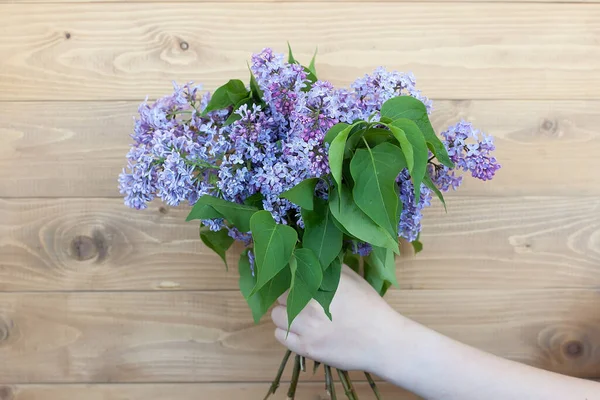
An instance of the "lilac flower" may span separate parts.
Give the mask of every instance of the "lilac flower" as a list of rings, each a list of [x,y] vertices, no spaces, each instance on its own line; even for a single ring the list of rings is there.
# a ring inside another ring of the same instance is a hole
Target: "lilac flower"
[[[255,256],[253,251],[249,249],[248,254],[249,262],[252,276],[255,276]]]
[[[468,122],[462,121],[457,124],[448,128],[442,135],[445,139],[444,143],[447,147],[449,156],[456,166],[464,171],[469,171],[473,177],[486,181],[492,179],[496,172],[500,167],[495,158],[490,155],[495,148],[492,138],[477,130]]]
[[[398,228],[399,236],[404,238],[410,242],[416,240],[421,229],[422,210],[431,205],[431,191],[425,185],[421,185],[421,194],[418,202],[415,202],[414,186],[407,169],[403,169],[397,180],[400,187],[400,198],[403,204],[403,207]]]
[[[384,67],[379,67],[372,73],[356,80],[351,86],[358,98],[359,107],[363,112],[361,118],[366,120],[372,114],[379,111],[383,103],[393,97],[404,95],[410,95],[422,101],[430,114],[432,106],[431,101],[421,95],[420,91],[416,90],[416,82],[414,77],[411,73],[403,74],[396,71],[389,72]]]
[[[352,248],[352,250],[353,254],[357,254],[363,257],[364,257],[368,256],[371,252],[373,247],[369,244],[365,242],[354,242]]]
[[[237,241],[243,242],[246,247],[250,246],[252,243],[252,237],[250,232],[240,232],[237,228],[233,227],[226,227],[228,231],[228,235],[232,238]]]

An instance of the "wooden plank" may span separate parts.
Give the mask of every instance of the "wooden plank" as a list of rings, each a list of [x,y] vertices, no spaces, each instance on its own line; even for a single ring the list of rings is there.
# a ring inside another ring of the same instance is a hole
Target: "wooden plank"
[[[18,102],[14,103],[0,103],[0,120],[4,122],[0,127],[0,197],[119,197],[116,180],[118,174],[125,165],[125,156],[131,141],[129,135],[133,127],[132,119],[137,113],[138,102]],[[466,178],[459,195],[492,195],[496,196],[517,195],[600,195],[600,174],[592,173],[595,156],[600,153],[600,101],[482,101],[436,101],[432,119],[437,132],[442,131],[462,118],[472,121],[475,125],[496,138],[497,149],[496,153],[503,166],[494,181],[486,183]]]
[[[232,250],[229,255],[230,271],[226,272],[221,260],[202,244],[198,237],[198,224],[184,222],[187,210],[162,208],[158,204],[145,211],[129,210],[117,199],[69,199],[53,200],[40,199],[36,200],[0,200],[0,291],[129,290],[237,289],[236,255],[240,249]],[[600,200],[591,198],[525,197],[503,198],[459,198],[449,197],[447,215],[438,204],[426,211],[422,238],[426,249],[416,257],[408,256],[398,260],[398,276],[402,288],[435,289],[492,289],[565,287],[580,288],[600,287]]]
[[[101,384],[86,385],[74,384],[28,385],[0,386],[0,400],[72,400],[76,399],[97,400],[163,400],[168,399],[187,400],[208,399],[231,400],[236,399],[262,399],[269,387],[269,383],[186,384]],[[306,383],[300,382],[296,394],[296,400],[328,400],[322,383]],[[380,383],[378,387],[383,397],[400,400],[416,400],[420,398],[389,384]],[[373,398],[373,393],[366,382],[357,382],[355,387],[359,396],[366,398]],[[275,395],[270,397],[274,400],[281,400],[286,398],[288,384],[284,382]],[[337,393],[343,394],[341,384],[337,383]]]
[[[273,336],[273,327],[269,320],[254,326],[244,298],[235,292],[81,293],[0,293],[0,358],[0,383],[103,382],[184,382],[267,381],[271,379],[283,353]],[[451,337],[495,354],[558,372],[584,377],[599,377],[600,371],[597,356],[600,346],[600,291],[593,289],[545,289],[547,290],[393,291],[386,297],[392,306],[406,315]],[[306,377],[313,382],[321,377]]]
[[[600,6],[593,4],[443,3],[432,7],[427,3],[377,3],[319,4],[318,14],[311,3],[199,3],[192,7],[184,3],[154,3],[151,8],[135,3],[102,3],[73,4],[61,9],[52,4],[4,4],[0,6],[0,24],[3,28],[3,40],[0,46],[0,100],[47,100],[142,99],[147,94],[156,96],[167,91],[172,80],[204,82],[211,89],[231,78],[247,78],[246,61],[252,52],[269,45],[284,50],[286,39],[293,44],[300,59],[308,60],[317,45],[320,53],[319,68],[322,77],[344,85],[381,64],[391,69],[412,70],[419,79],[421,89],[432,98],[459,99],[600,99],[600,50],[597,45],[600,29]],[[403,23],[390,23],[390,16],[401,18]]]

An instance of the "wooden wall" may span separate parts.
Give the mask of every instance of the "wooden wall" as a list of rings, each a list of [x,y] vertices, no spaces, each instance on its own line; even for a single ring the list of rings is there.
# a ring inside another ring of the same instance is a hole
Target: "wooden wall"
[[[269,45],[284,51],[288,39],[301,59],[309,59],[315,46],[319,47],[318,70],[336,84],[346,84],[378,65],[414,73],[423,92],[435,99],[434,124],[439,129],[466,117],[496,138],[502,168],[493,183],[468,182],[461,191],[449,196],[447,214],[437,205],[427,212],[423,237],[426,249],[417,257],[407,256],[397,264],[401,290],[393,290],[387,298],[399,311],[452,337],[494,353],[543,368],[583,377],[600,377],[600,51],[600,4],[593,2],[531,2],[475,1],[469,2],[231,1],[203,2],[0,0],[0,400],[68,400],[261,399],[282,355],[268,320],[255,327],[237,287],[236,271],[226,272],[218,259],[198,241],[196,225],[183,222],[186,211],[157,204],[142,213],[126,209],[117,191],[117,175],[123,166],[137,105],[147,94],[152,98],[169,93],[171,80],[203,82],[208,90],[231,77],[246,78],[245,62],[251,53]],[[297,397],[303,400],[325,398],[319,378],[306,377]],[[386,385],[387,398],[415,399],[408,394]]]

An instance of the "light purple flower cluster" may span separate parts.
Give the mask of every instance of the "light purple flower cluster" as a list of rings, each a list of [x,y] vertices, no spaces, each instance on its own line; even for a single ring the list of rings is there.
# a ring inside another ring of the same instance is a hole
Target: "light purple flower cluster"
[[[349,89],[337,89],[327,81],[310,82],[308,72],[298,64],[285,62],[283,55],[265,49],[252,57],[251,70],[262,93],[263,105],[245,106],[203,113],[210,100],[210,94],[198,95],[199,88],[190,84],[175,88],[173,93],[150,104],[146,102],[140,106],[132,137],[134,142],[128,154],[128,166],[119,177],[119,186],[128,206],[143,210],[156,196],[172,207],[184,203],[194,204],[200,196],[207,194],[240,203],[252,196],[260,195],[263,209],[270,211],[277,222],[303,227],[299,207],[278,196],[306,178],[321,177],[329,181],[328,148],[324,141],[326,131],[339,122],[351,123],[356,120],[378,120],[380,106],[387,100],[398,95],[409,95],[421,100],[431,113],[432,103],[416,89],[414,76],[380,68],[352,83]],[[491,179],[499,166],[490,153],[494,148],[491,138],[474,130],[470,124],[462,122],[443,133],[448,152],[457,167],[482,180]],[[413,185],[406,170],[399,175],[400,199],[404,205],[398,229],[399,236],[414,241],[421,229],[422,209],[430,205],[431,191],[422,184],[420,200],[415,203]],[[459,187],[460,179],[454,171],[442,166],[430,165],[429,174],[440,190]],[[227,226],[230,237],[250,245],[251,235]],[[212,231],[223,229],[223,219],[203,221]],[[365,256],[372,248],[366,243],[357,243],[354,251]],[[326,184],[317,186],[318,197],[327,197]],[[230,124],[224,123],[235,111],[240,118]]]

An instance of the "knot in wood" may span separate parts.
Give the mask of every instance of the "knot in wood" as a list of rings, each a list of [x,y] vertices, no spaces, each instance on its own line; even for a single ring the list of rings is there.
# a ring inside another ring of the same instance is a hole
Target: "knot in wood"
[[[540,134],[548,136],[556,136],[558,135],[559,125],[557,121],[555,120],[548,119],[544,119],[541,124],[539,129],[540,133]]]
[[[581,341],[577,340],[573,340],[566,342],[563,346],[563,351],[566,356],[570,358],[577,358],[583,356],[584,352],[584,345]]]
[[[14,398],[14,396],[12,388],[8,386],[0,386],[0,400],[13,400]]]
[[[181,40],[180,45],[181,50],[186,51],[189,49],[189,45],[188,42],[184,41],[182,41]]]
[[[88,260],[95,257],[98,253],[95,242],[91,237],[87,236],[77,236],[72,240],[71,245],[71,253],[74,258],[79,261],[83,261]]]
[[[162,214],[166,214],[168,213],[168,209],[164,206],[160,206],[158,211],[160,211],[158,212]]]
[[[12,324],[12,323],[1,316],[0,317],[0,343],[8,340],[10,336],[10,332]],[[3,398],[0,395],[0,400]]]

